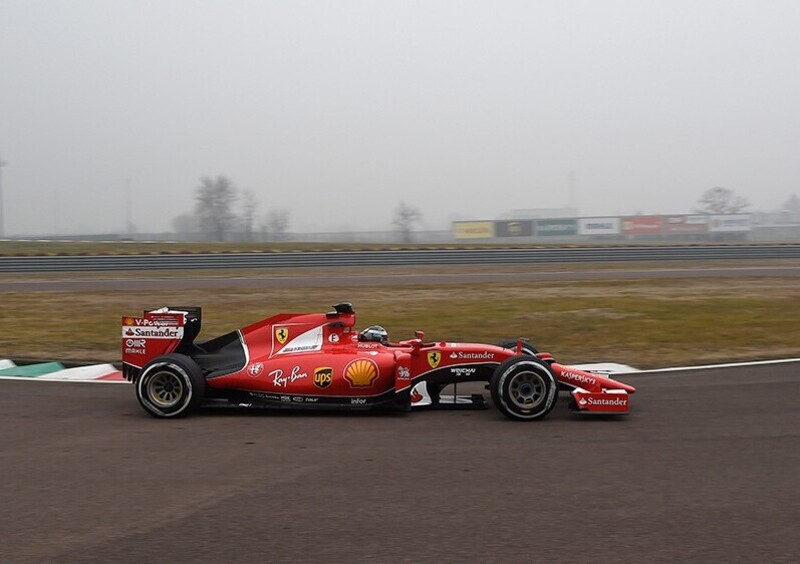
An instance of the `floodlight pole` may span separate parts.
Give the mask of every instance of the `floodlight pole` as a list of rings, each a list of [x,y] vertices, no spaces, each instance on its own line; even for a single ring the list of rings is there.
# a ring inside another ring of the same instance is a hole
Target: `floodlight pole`
[[[125,178],[124,180],[126,187],[126,234],[130,237],[132,233],[133,229],[132,221],[131,200],[131,178]]]
[[[569,207],[575,209],[575,174],[574,170],[570,170],[569,175]]]
[[[2,178],[2,169],[7,163],[0,159],[0,239],[5,238],[4,223],[4,212],[3,201]]]

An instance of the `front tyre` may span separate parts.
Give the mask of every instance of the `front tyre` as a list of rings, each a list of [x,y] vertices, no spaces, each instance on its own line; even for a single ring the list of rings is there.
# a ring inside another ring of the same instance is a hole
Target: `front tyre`
[[[525,356],[516,356],[507,360],[498,366],[493,375],[490,384],[491,395],[495,406],[507,417],[514,420],[532,421],[545,417],[555,406],[558,396],[558,386],[556,377],[547,363],[535,357]]]
[[[144,366],[135,384],[137,398],[142,407],[150,414],[156,417],[164,418],[184,416],[199,407],[202,401],[205,389],[205,379],[199,366],[189,357],[179,354],[169,354],[157,357]]]

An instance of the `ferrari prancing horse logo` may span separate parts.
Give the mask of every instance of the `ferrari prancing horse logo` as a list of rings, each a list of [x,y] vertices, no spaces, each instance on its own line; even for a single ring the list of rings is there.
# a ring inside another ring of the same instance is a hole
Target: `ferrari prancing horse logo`
[[[431,368],[435,368],[439,365],[441,358],[441,352],[437,350],[438,351],[428,351],[427,356],[428,362]]]
[[[275,336],[279,343],[284,344],[287,340],[289,333],[287,327],[276,327],[275,330]]]

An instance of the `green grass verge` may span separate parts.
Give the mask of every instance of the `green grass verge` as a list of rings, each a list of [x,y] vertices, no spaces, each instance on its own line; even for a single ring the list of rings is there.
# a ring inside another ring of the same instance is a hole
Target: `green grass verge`
[[[279,312],[325,311],[330,304],[347,299],[355,304],[360,327],[378,323],[386,327],[394,339],[409,338],[415,329],[425,330],[427,337],[436,340],[497,342],[500,338],[524,336],[565,362],[618,361],[641,367],[650,367],[800,356],[800,286],[795,278],[746,278],[738,279],[710,279],[461,284],[373,287],[243,290],[226,288],[223,280],[217,290],[97,292],[0,292],[0,357],[118,361],[120,317],[167,304],[200,305],[205,311],[202,337],[209,338]]]

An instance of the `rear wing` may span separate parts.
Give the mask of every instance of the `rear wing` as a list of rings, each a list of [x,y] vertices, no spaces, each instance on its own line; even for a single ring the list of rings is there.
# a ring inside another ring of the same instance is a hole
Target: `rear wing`
[[[159,309],[144,312],[143,317],[122,316],[121,344],[122,350],[123,374],[128,381],[133,381],[143,366],[155,357],[173,352],[179,352],[183,348],[191,345],[201,328],[201,307],[164,307]]]

